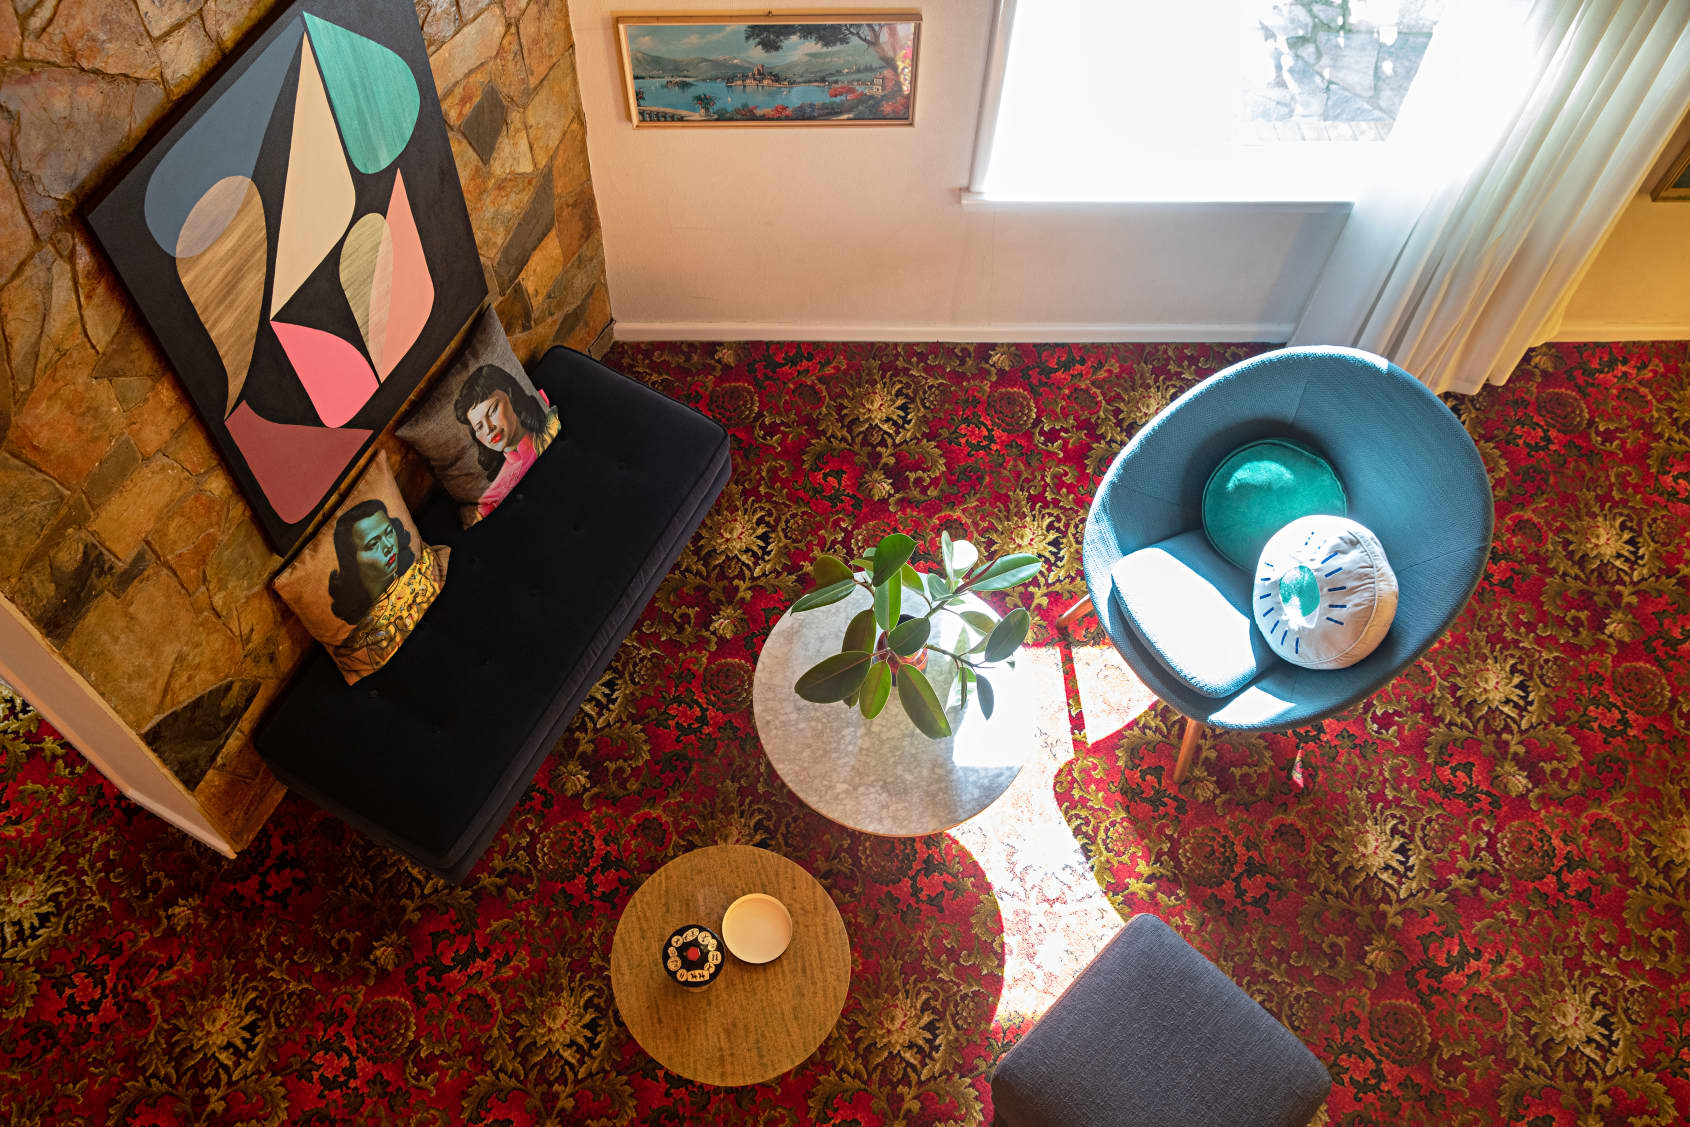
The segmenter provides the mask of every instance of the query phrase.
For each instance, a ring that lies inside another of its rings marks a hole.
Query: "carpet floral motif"
[[[990,552],[1035,551],[1049,564],[1045,581],[1015,594],[1036,616],[1033,644],[1063,652],[1100,637],[1056,632],[1054,617],[1081,592],[1079,533],[1095,481],[1132,433],[1189,385],[1261,346],[718,345],[619,345],[611,365],[720,419],[735,436],[735,477],[483,861],[462,888],[440,884],[291,796],[238,860],[221,859],[122,797],[15,696],[0,699],[0,1119],[15,1124],[853,1124],[976,1124],[989,1117],[989,1069],[1034,1015],[995,1016],[1004,981],[1004,897],[957,838],[877,839],[835,826],[793,799],[761,755],[749,704],[756,654],[818,551],[847,549],[850,530],[967,531]],[[1099,888],[1119,913],[1157,912],[1299,1034],[1334,1073],[1327,1123],[1680,1124],[1690,1114],[1690,762],[1683,740],[1690,675],[1690,354],[1683,345],[1554,346],[1535,351],[1508,386],[1451,402],[1482,450],[1497,496],[1497,543],[1480,590],[1449,636],[1404,677],[1351,714],[1281,736],[1209,736],[1183,792],[1169,787],[1179,719],[1158,704],[1112,735],[1094,734],[1069,676],[1073,755],[1055,771],[1055,799]],[[642,879],[680,852],[712,843],[756,844],[791,856],[817,876],[838,903],[854,944],[853,982],[838,1028],[806,1064],[776,1081],[743,1089],[710,1089],[667,1074],[634,1044],[614,1012],[606,966],[617,914]]]

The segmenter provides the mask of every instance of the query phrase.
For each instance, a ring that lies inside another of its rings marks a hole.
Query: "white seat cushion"
[[[1250,620],[1251,577],[1220,556],[1200,528],[1132,552],[1118,561],[1112,569],[1115,596],[1133,630],[1169,671],[1196,692],[1219,699],[1237,693],[1275,661],[1272,651]]]

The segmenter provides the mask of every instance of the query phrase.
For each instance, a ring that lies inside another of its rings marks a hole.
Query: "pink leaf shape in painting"
[[[356,347],[332,333],[306,326],[270,321],[271,325],[323,423],[329,427],[339,427],[349,421],[377,390],[379,384],[369,365]]]
[[[256,414],[248,402],[242,402],[224,423],[269,504],[282,521],[293,524],[307,517],[328,492],[372,432],[367,429],[337,429],[305,425],[277,423]]]
[[[396,176],[387,216],[391,242],[391,300],[380,356],[376,361],[378,376],[384,380],[416,342],[429,319],[434,298],[434,288],[417,226],[401,173]]]

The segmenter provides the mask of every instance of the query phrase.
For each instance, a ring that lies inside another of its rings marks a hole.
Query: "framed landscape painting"
[[[486,287],[412,0],[295,0],[279,5],[271,19],[138,148],[87,209],[88,223],[158,340],[271,542],[284,556],[309,529],[319,510],[483,301]]]
[[[1690,201],[1690,144],[1687,144],[1684,150],[1675,160],[1661,180],[1651,192],[1652,201]]]
[[[795,14],[625,15],[616,19],[629,117],[636,127],[844,125],[912,125],[918,76],[920,14],[909,10]]]

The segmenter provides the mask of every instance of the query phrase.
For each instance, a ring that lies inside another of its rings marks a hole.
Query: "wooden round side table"
[[[852,973],[849,939],[837,908],[823,887],[801,866],[772,852],[748,846],[713,846],[684,854],[660,868],[633,894],[618,923],[611,952],[611,983],[618,1013],[634,1038],[660,1065],[688,1079],[723,1087],[767,1081],[797,1066],[817,1049],[838,1021]],[[760,891],[782,900],[792,916],[793,933],[789,949],[770,963],[752,966],[731,956],[717,979],[704,989],[688,990],[665,978],[659,956],[662,941],[677,927],[701,923],[719,932],[724,911],[739,896]]]

